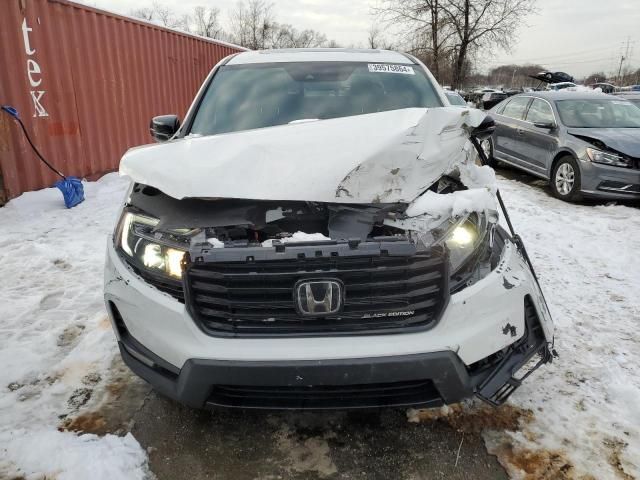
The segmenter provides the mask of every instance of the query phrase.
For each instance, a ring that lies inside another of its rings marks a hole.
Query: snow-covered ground
[[[627,479],[640,477],[640,301],[640,210],[622,206],[570,205],[549,197],[542,189],[500,178],[499,183],[517,229],[525,240],[556,321],[558,359],[535,373],[513,397],[510,406],[533,412],[521,418],[517,431],[485,432],[488,448],[497,454],[513,478],[564,478]],[[58,430],[66,419],[108,401],[109,368],[117,350],[102,302],[101,282],[105,240],[113,225],[127,183],[113,173],[86,185],[87,201],[71,210],[65,210],[59,192],[51,189],[26,194],[0,209],[0,378],[0,478],[16,476],[65,479],[94,478],[140,479],[148,475],[146,454],[133,437],[82,435]],[[562,462],[555,470],[532,473],[531,462]]]
[[[109,378],[109,367],[117,349],[103,303],[101,284],[107,234],[112,230],[118,206],[124,198],[126,183],[114,173],[94,183],[86,184],[86,201],[71,210],[65,209],[59,190],[51,189],[26,193],[0,209],[0,410],[0,478],[55,478],[59,480],[144,478],[147,466],[146,454],[133,437],[82,435],[57,431],[66,416],[72,416],[81,409],[97,405],[105,398],[105,386]]]
[[[533,419],[517,433],[494,436],[485,434],[490,449],[500,454],[500,444],[507,435],[517,448],[533,450],[540,449],[566,456],[573,466],[572,478],[618,479],[640,478],[640,209],[624,206],[571,205],[550,197],[543,189],[522,184],[514,180],[500,179],[499,185],[516,229],[522,236],[547,298],[556,326],[556,348],[560,358],[541,369],[514,394],[511,403],[534,411]],[[512,465],[510,473],[516,478],[522,475],[516,465]]]

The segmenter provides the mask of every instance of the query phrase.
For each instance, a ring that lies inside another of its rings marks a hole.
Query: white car
[[[427,68],[413,56],[388,51],[320,49],[312,50],[249,51],[228,57],[215,66],[199,91],[182,124],[172,114],[152,119],[151,133],[160,143],[131,149],[123,157],[119,170],[133,180],[114,233],[108,240],[104,295],[124,362],[160,392],[192,407],[295,408],[343,408],[450,404],[475,394],[495,404],[502,403],[526,375],[550,359],[554,327],[522,243],[499,225],[493,170],[475,165],[478,141],[491,132],[491,124],[479,110],[451,106]]]
[[[448,90],[445,88],[444,92],[448,100],[450,105],[454,106],[467,107],[467,103],[461,95],[457,92],[452,91]]]
[[[554,91],[577,87],[577,84],[576,84],[572,82],[561,82],[557,83],[551,83],[547,85],[547,90],[554,90]]]

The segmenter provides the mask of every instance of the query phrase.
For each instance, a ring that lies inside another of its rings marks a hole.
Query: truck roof
[[[283,62],[337,62],[335,61],[354,62],[387,63],[402,64],[415,64],[413,60],[404,54],[388,50],[358,49],[336,48],[307,48],[303,49],[281,49],[248,51],[237,54],[227,64],[231,65]]]

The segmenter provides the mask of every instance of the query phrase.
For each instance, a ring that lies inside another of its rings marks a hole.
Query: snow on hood
[[[443,175],[456,169],[456,165],[467,160],[469,149],[468,130],[480,124],[486,114],[477,110],[454,107],[414,108],[258,129],[204,137],[192,137],[131,149],[122,158],[119,172],[136,182],[152,186],[177,199],[189,197],[210,198],[235,198],[265,200],[288,200],[351,203],[410,203]]]
[[[470,147],[467,151],[467,158],[459,163],[455,167],[463,184],[467,186],[468,190],[461,190],[451,193],[437,193],[430,190],[415,199],[406,209],[404,218],[392,219],[384,219],[385,224],[406,230],[426,232],[439,225],[446,219],[464,216],[474,212],[485,214],[490,222],[497,222],[497,207],[495,194],[497,187],[494,170],[489,167],[476,165],[473,152]]]
[[[582,85],[575,85],[563,89],[563,91],[568,92],[592,93],[602,93],[602,89],[600,87],[594,88]]]

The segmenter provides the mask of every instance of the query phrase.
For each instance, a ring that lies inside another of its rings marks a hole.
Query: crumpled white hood
[[[188,197],[215,197],[272,200],[292,200],[347,203],[410,202],[447,172],[452,170],[456,162],[465,161],[469,143],[467,130],[479,124],[485,116],[481,111],[453,107],[428,109],[414,108],[266,128],[205,137],[194,137],[131,149],[122,158],[119,172],[137,182],[152,186],[177,199]]]

